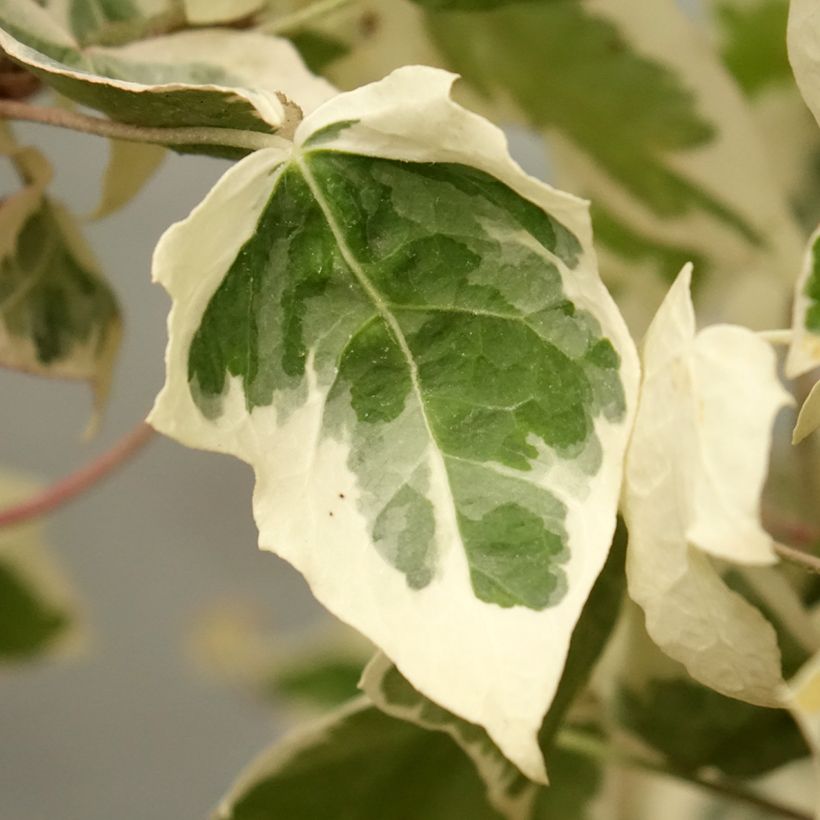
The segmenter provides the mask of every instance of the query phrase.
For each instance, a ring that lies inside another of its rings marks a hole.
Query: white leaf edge
[[[390,716],[413,723],[427,730],[442,732],[452,738],[472,761],[486,787],[488,802],[508,820],[530,820],[539,787],[534,783],[529,783],[522,789],[511,792],[510,786],[518,783],[522,775],[503,755],[496,747],[488,749],[479,744],[470,743],[458,726],[460,719],[453,715],[450,723],[435,722],[424,718],[424,703],[421,695],[415,707],[396,704],[388,699],[382,685],[385,676],[395,665],[383,652],[377,652],[365,667],[359,686],[376,707]],[[515,784],[510,783],[511,774],[515,780]]]
[[[781,683],[780,654],[774,629],[756,608],[726,586],[707,553],[739,563],[764,565],[776,560],[772,542],[761,526],[756,508],[766,471],[774,414],[791,400],[777,379],[775,355],[766,342],[748,329],[715,325],[697,334],[690,292],[691,264],[684,267],[653,320],[642,345],[643,380],[638,410],[626,462],[623,509],[630,537],[627,555],[628,594],[645,610],[647,632],[661,649],[685,666],[693,678],[726,695],[761,705],[776,706]],[[706,450],[723,435],[727,438],[717,453]],[[720,491],[731,481],[732,493]]]
[[[262,549],[273,551],[302,571],[320,602],[379,646],[421,693],[468,721],[484,726],[499,747],[530,779],[547,782],[537,734],[560,680],[574,626],[607,556],[613,533],[626,444],[636,403],[639,367],[636,350],[618,310],[597,275],[587,203],[526,175],[509,156],[503,131],[452,102],[449,92],[456,76],[437,69],[411,66],[396,70],[384,80],[332,99],[299,125],[293,150],[297,159],[310,135],[333,123],[356,120],[327,143],[337,150],[410,161],[464,163],[489,173],[556,217],[576,235],[586,251],[564,285],[568,298],[595,313],[622,358],[621,374],[628,408],[622,422],[616,426],[599,419],[595,426],[607,458],[588,488],[584,506],[569,498],[567,530],[579,537],[566,568],[569,590],[559,605],[538,613],[521,607],[502,609],[479,601],[472,594],[464,549],[447,549],[438,580],[421,591],[410,591],[401,573],[390,571],[372,546],[364,521],[351,503],[331,522],[307,509],[314,544],[337,542],[340,525],[351,530],[344,551],[322,559],[304,547],[304,527],[293,513],[313,503],[325,507],[341,488],[356,499],[356,478],[347,465],[346,447],[327,448],[307,466],[302,442],[315,425],[322,397],[314,390],[300,419],[275,430],[274,408],[256,408],[248,417],[239,380],[232,382],[218,421],[206,421],[194,403],[187,382],[187,352],[206,306],[240,248],[251,235],[270,193],[271,177],[290,154],[280,147],[258,151],[231,169],[187,219],[168,229],[154,252],[153,275],[173,297],[166,357],[167,380],[148,419],[156,429],[190,446],[230,453],[253,465],[257,478],[253,504]],[[460,543],[451,509],[436,516],[445,540]],[[279,452],[275,460],[259,458],[262,441],[267,452]],[[448,492],[434,474],[430,491]],[[432,635],[447,635],[447,644],[433,644]],[[462,605],[452,607],[453,585]],[[377,588],[361,579],[380,578]],[[299,470],[312,470],[307,481]]]

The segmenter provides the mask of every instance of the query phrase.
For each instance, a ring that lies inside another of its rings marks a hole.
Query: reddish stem
[[[149,442],[156,433],[146,422],[142,422],[110,449],[85,466],[69,475],[28,500],[0,511],[0,529],[24,522],[51,512],[65,504],[78,495],[91,488],[119,466],[132,457]]]

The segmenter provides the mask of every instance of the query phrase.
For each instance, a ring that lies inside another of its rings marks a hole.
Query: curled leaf
[[[630,536],[626,573],[631,597],[644,609],[648,634],[666,653],[683,664],[694,678],[724,694],[761,705],[775,705],[781,680],[780,655],[774,630],[759,611],[726,586],[709,555],[738,563],[764,564],[776,561],[772,543],[759,522],[759,498],[766,475],[773,419],[789,398],[777,379],[774,352],[755,333],[735,326],[713,326],[697,334],[690,294],[691,268],[684,268],[651,324],[642,346],[643,380],[638,411],[626,462],[624,512]]]

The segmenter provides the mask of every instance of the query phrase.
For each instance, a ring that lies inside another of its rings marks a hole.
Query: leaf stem
[[[261,27],[262,31],[273,34],[280,34],[297,30],[317,19],[327,16],[350,4],[353,0],[317,0],[306,7],[274,19],[269,23]]]
[[[791,328],[777,329],[763,331],[759,331],[757,334],[760,338],[774,346],[787,346],[791,344],[793,337],[793,332]]]
[[[283,138],[270,134],[259,132],[213,127],[191,127],[169,128],[136,126],[100,118],[61,108],[38,106],[11,100],[0,100],[0,119],[24,120],[125,141],[166,145],[208,145],[239,148],[251,151],[283,144]]]
[[[155,431],[146,422],[142,422],[122,438],[110,449],[83,467],[64,478],[28,500],[0,511],[0,529],[25,522],[51,512],[60,507],[96,484],[142,449],[155,436]]]
[[[782,559],[798,566],[811,573],[820,574],[820,558],[799,549],[775,542],[774,547],[776,553]]]
[[[764,810],[790,820],[814,820],[810,815],[794,808],[774,801],[738,783],[712,779],[700,776],[694,773],[668,768],[662,764],[621,750],[595,736],[585,732],[570,728],[562,730],[557,737],[557,745],[568,751],[573,751],[584,756],[629,768],[638,769],[662,776],[680,780],[728,799]]]

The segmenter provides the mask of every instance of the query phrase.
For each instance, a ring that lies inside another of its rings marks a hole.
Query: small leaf
[[[681,662],[695,679],[729,696],[768,706],[777,703],[776,690],[781,683],[780,656],[774,631],[762,614],[724,584],[707,554],[740,563],[763,564],[775,561],[772,543],[759,522],[760,495],[766,475],[772,422],[788,397],[777,379],[774,352],[753,332],[734,326],[714,326],[696,334],[689,286],[692,271],[687,266],[673,286],[650,326],[641,351],[644,373],[638,412],[626,464],[624,513],[630,536],[626,573],[631,597],[645,610],[648,634],[669,656]]]
[[[100,200],[88,218],[93,219],[100,219],[110,215],[120,209],[139,193],[159,168],[166,154],[166,150],[162,146],[127,142],[119,140],[111,140],[109,156],[104,178]]]
[[[290,134],[305,110],[309,110],[334,94],[332,86],[309,73],[289,41],[256,33],[216,29],[180,32],[115,48],[92,46],[82,48],[49,14],[32,0],[0,0],[0,48],[66,97],[108,114],[112,119],[146,127],[214,127]]]
[[[499,747],[531,777],[545,777],[536,735],[560,679],[573,628],[609,550],[637,376],[634,347],[595,272],[585,205],[528,177],[509,159],[502,133],[449,100],[452,74],[408,67],[373,85],[336,98],[315,112],[296,133],[294,152],[260,151],[233,168],[189,218],[167,232],[156,251],[154,274],[174,296],[167,379],[150,418],[156,428],[190,445],[234,453],[254,465],[257,475],[255,510],[261,545],[287,559],[306,575],[318,599],[385,651],[420,692],[487,730]]]
[[[73,593],[44,546],[42,528],[38,523],[6,527],[0,533],[0,669],[11,663],[15,663],[44,655],[60,649],[76,634],[76,607]],[[36,491],[36,485],[6,474],[0,474],[0,506],[4,507],[21,501]]]
[[[50,177],[48,162],[36,150],[15,146],[8,138],[3,152],[11,157],[28,184],[0,205],[0,365],[40,375],[88,381],[94,389],[96,411],[100,412],[106,400],[121,333],[120,313],[114,294],[100,275],[95,262],[70,214],[42,193]]]

